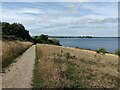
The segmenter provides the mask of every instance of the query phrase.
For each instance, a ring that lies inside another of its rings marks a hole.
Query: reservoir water
[[[118,50],[118,38],[56,38],[61,42],[59,43],[63,46],[73,47],[86,48],[84,49],[98,50],[100,48],[105,48],[107,52],[115,53],[114,52],[117,48]]]

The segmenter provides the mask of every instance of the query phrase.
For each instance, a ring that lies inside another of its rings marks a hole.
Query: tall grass
[[[61,46],[45,45],[37,45],[37,54],[35,63],[34,76],[33,87],[36,88],[77,88],[104,88],[102,87],[109,88],[113,88],[117,86],[117,82],[118,78],[117,74],[117,64],[118,66],[117,58],[116,56],[102,55],[91,52],[79,50],[78,49],[59,47]],[[110,73],[113,72],[115,73]]]
[[[8,67],[13,61],[14,63],[14,59],[20,55],[32,45],[32,43],[28,42],[13,41],[9,41],[5,40],[3,41],[2,42],[2,56],[1,54],[2,58],[2,62],[1,60],[2,64],[2,68]]]
[[[115,51],[115,55],[118,55],[120,58],[120,49],[116,49]]]

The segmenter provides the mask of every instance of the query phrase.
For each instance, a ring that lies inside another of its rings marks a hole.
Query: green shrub
[[[71,57],[70,53],[65,53],[64,55],[66,59],[70,59]]]
[[[116,49],[114,53],[116,53],[114,54],[120,56],[120,49]]]
[[[75,48],[80,49],[79,47],[75,47]]]
[[[55,39],[50,39],[49,40],[48,35],[43,35],[43,34],[39,36],[34,36],[33,39],[34,44],[39,43],[46,44],[59,45],[60,46],[59,40]]]
[[[107,51],[103,48],[100,48],[95,52],[105,54],[106,52]]]
[[[54,42],[51,44],[56,45],[60,45],[60,41],[56,39],[50,39]]]

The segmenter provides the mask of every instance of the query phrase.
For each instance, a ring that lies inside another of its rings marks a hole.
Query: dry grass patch
[[[11,62],[12,63],[16,57],[20,55],[32,45],[32,43],[28,42],[13,41],[2,41],[2,59],[1,63],[2,61],[2,66],[3,68],[9,66]]]
[[[38,44],[37,47],[37,48],[39,51],[39,67],[38,72],[42,73],[41,74],[39,77],[41,78],[41,85],[37,87],[44,88],[57,88],[62,87],[62,88],[66,87],[71,88],[96,88],[94,87],[101,88],[116,88],[118,84],[118,57],[114,55],[101,55],[91,51],[79,49],[69,48],[58,46]]]

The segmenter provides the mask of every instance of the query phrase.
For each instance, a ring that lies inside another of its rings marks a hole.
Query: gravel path
[[[33,68],[35,57],[35,45],[31,46],[24,54],[23,52],[23,55],[17,58],[18,61],[17,62],[12,64],[9,68],[9,70],[5,73],[2,74],[2,87],[5,88],[31,88],[32,78],[33,72],[34,66]]]

